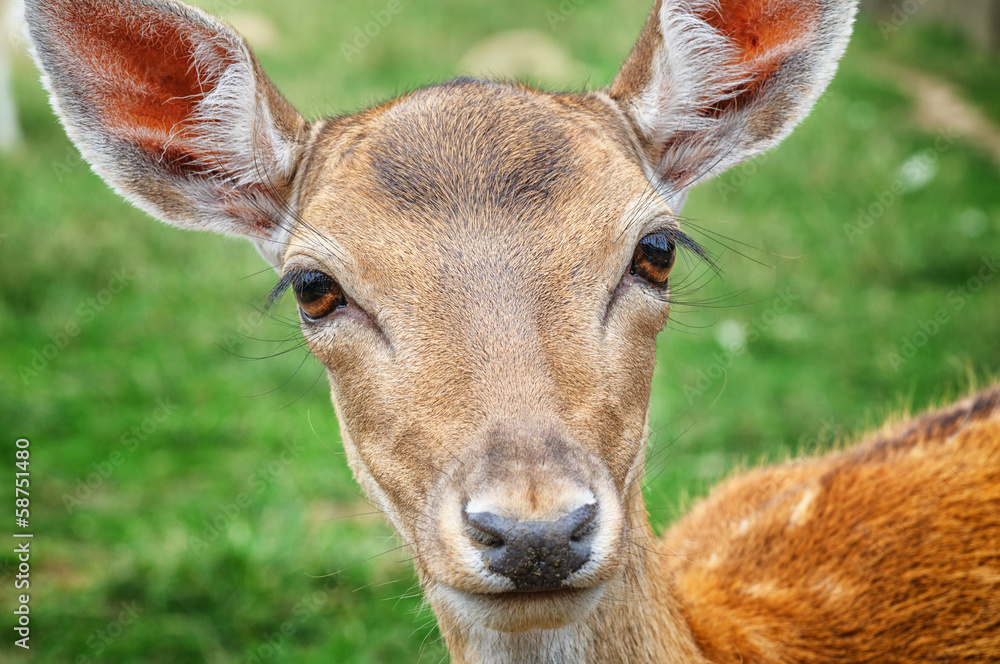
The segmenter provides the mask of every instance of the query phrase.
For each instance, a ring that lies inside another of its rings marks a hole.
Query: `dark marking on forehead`
[[[445,84],[416,92],[390,107],[379,121],[379,130],[373,133],[370,149],[373,182],[401,211],[429,211],[459,219],[501,209],[506,216],[543,206],[553,194],[558,182],[572,173],[574,161],[564,123],[542,95],[511,86],[458,78]]]

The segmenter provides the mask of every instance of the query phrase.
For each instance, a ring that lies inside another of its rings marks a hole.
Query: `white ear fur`
[[[294,213],[290,206],[291,181],[302,150],[306,123],[275,90],[241,37],[228,27],[200,11],[170,0],[25,0],[26,32],[53,106],[71,138],[97,174],[136,206],[173,225],[249,237],[272,266],[279,266]],[[151,56],[162,48],[162,62]]]
[[[713,176],[780,143],[808,113],[831,79],[848,42],[858,0],[661,0],[654,9],[636,47],[630,55],[608,93],[633,121],[646,156],[647,175],[677,212],[690,186]]]

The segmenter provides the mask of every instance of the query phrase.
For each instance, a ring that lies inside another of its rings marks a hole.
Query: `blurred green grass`
[[[411,567],[387,525],[364,504],[342,457],[336,424],[319,364],[299,350],[291,302],[282,302],[277,321],[261,320],[256,310],[275,278],[247,244],[203,234],[184,233],[152,221],[120,200],[81,164],[49,110],[30,64],[21,60],[14,79],[28,145],[0,162],[0,339],[0,431],[32,440],[32,662],[360,662],[439,661],[445,656],[430,613],[421,605]],[[686,300],[662,335],[651,409],[653,439],[647,495],[658,528],[734,466],[832,446],[904,407],[919,408],[961,394],[973,380],[988,381],[1000,368],[1000,279],[992,278],[967,297],[953,297],[1000,248],[1000,191],[997,166],[974,140],[959,139],[942,151],[912,120],[913,100],[881,67],[888,62],[909,63],[950,79],[989,116],[1000,122],[1000,60],[976,52],[946,30],[914,21],[887,41],[863,22],[837,78],[810,118],[776,151],[696,190],[684,211],[692,233],[715,251],[724,272],[714,280],[692,266]],[[464,52],[498,30],[529,28],[551,35],[581,64],[573,84],[603,85],[614,75],[648,11],[647,1],[410,3],[348,64],[339,46],[386,3],[200,2],[209,11],[261,12],[273,21],[276,38],[257,52],[279,87],[309,116],[353,111],[412,87],[452,77]],[[847,232],[895,184],[905,187],[863,233]],[[950,318],[907,359],[898,355],[941,310]],[[5,638],[0,647],[5,663],[29,660]],[[4,587],[12,586],[14,557],[0,553]],[[13,497],[5,481],[3,505]]]

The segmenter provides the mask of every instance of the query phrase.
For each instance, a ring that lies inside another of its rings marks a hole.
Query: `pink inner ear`
[[[741,62],[749,64],[758,79],[764,79],[778,67],[786,55],[803,47],[810,39],[814,26],[819,24],[821,10],[816,0],[716,0],[717,8],[700,17],[734,42],[741,56]]]
[[[199,158],[191,152],[189,125],[198,103],[217,85],[220,75],[233,59],[210,30],[165,12],[133,5],[126,13],[117,2],[84,2],[63,4],[60,14],[64,38],[57,43],[60,55],[81,73],[81,92],[98,115],[100,122],[111,132],[151,153],[162,154],[169,143],[171,154],[185,163]],[[194,58],[195,48],[200,48],[198,62]]]

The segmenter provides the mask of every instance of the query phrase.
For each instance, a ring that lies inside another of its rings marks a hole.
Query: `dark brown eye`
[[[676,257],[676,246],[673,238],[666,232],[660,231],[646,236],[639,243],[634,254],[631,269],[631,274],[641,277],[655,287],[665,287]]]
[[[306,318],[314,321],[324,318],[338,308],[347,305],[346,299],[339,285],[329,276],[321,272],[305,272],[300,274],[293,284],[293,288],[300,310]]]

